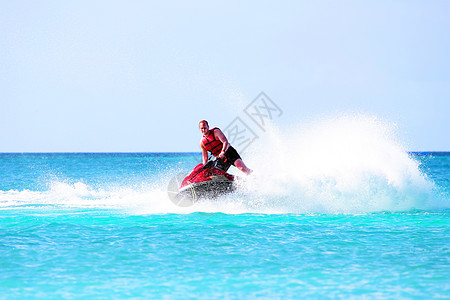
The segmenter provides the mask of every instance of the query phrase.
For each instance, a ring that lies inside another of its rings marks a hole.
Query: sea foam
[[[397,211],[430,208],[433,204],[433,183],[420,170],[418,161],[411,157],[395,135],[395,126],[374,116],[358,115],[330,118],[309,124],[280,128],[272,125],[251,152],[245,153],[246,163],[256,171],[248,178],[242,187],[250,197],[250,203],[257,203],[258,207],[274,211],[293,213],[361,213],[383,211]]]

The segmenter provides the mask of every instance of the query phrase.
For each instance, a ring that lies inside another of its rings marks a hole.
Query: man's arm
[[[217,128],[214,132],[216,138],[220,140],[223,144],[223,147],[221,152],[219,155],[219,157],[223,159],[225,156],[224,154],[229,147],[229,144],[227,139],[221,130]]]
[[[206,163],[208,159],[208,155],[207,151],[204,146],[202,142],[203,141],[200,141],[200,145],[202,152],[202,158],[203,164],[207,164]]]

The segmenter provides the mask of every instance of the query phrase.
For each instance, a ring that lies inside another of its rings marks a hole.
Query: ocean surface
[[[171,179],[192,169],[200,160],[200,153],[0,153],[0,299],[168,298],[172,299],[249,298],[364,298],[409,299],[450,298],[450,153],[399,153],[395,151],[390,154],[397,163],[367,165],[325,169],[317,162],[316,166],[322,170],[313,172],[304,160],[295,160],[309,172],[298,171],[296,177],[286,165],[284,174],[268,175],[249,159],[248,164],[253,163],[254,175],[244,178],[237,192],[214,200],[198,202],[189,207],[178,207],[169,200],[166,186]],[[387,159],[385,152],[380,159]]]

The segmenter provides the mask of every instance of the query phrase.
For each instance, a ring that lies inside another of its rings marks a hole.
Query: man
[[[202,152],[203,165],[207,162],[208,158],[208,151],[211,152],[214,157],[219,157],[225,164],[225,171],[232,165],[233,165],[243,172],[248,175],[253,171],[247,167],[242,160],[240,156],[237,152],[229,143],[227,139],[223,133],[220,129],[216,127],[209,129],[209,123],[205,120],[199,121],[199,128],[203,136],[200,142],[200,145]]]

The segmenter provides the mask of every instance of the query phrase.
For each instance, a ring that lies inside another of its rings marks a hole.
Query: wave
[[[19,191],[15,190],[5,191],[0,191],[0,209],[14,209],[59,208],[96,209],[118,210],[132,214],[179,213],[183,213],[182,209],[177,207],[170,202],[164,188],[157,188],[152,185],[144,185],[141,187],[127,187],[95,188],[82,182],[70,183],[56,181],[50,184],[50,188],[46,191],[33,191],[27,190]]]
[[[409,155],[395,135],[395,126],[374,116],[358,115],[326,119],[312,124],[282,130],[272,125],[264,138],[262,150],[250,154],[249,164],[258,166],[255,176],[245,185],[245,189],[250,193],[258,196],[260,202],[276,207],[282,211],[287,212],[352,213],[436,208],[440,206],[436,198],[434,183],[420,171],[419,162]]]

